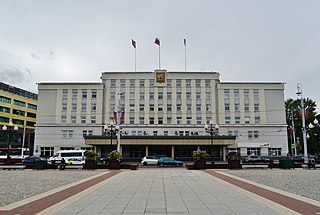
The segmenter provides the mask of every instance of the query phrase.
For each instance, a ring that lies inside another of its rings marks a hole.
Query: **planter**
[[[241,169],[242,167],[240,163],[240,160],[230,160],[229,158],[228,163],[228,168],[231,169]]]
[[[97,164],[96,160],[85,160],[85,165],[84,163],[83,169],[89,170],[93,170],[97,169]]]
[[[109,169],[112,170],[119,170],[120,168],[120,161],[116,160],[111,160],[109,161],[110,165]]]
[[[279,160],[279,168],[285,169],[289,169],[294,168],[294,161],[289,159],[285,160]]]
[[[201,170],[206,169],[206,159],[198,159],[200,160],[195,160],[194,163],[194,169],[197,170]]]

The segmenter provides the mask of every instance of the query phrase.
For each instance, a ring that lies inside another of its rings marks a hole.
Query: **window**
[[[167,87],[169,87],[169,89],[172,85],[172,79],[167,79]]]
[[[163,118],[158,118],[158,124],[163,124]]]
[[[177,124],[180,125],[182,124],[182,117],[177,117]]]
[[[190,100],[191,98],[191,92],[187,92],[186,95],[186,99]]]
[[[192,117],[187,117],[187,125],[191,125],[192,121]]]
[[[259,132],[258,131],[254,131],[253,136],[254,138],[258,138],[259,136]]]
[[[200,92],[196,92],[196,99],[201,99],[201,93]]]
[[[181,92],[177,92],[177,99],[182,99]]]
[[[10,108],[0,106],[0,112],[6,113],[10,113]]]
[[[259,111],[259,103],[255,103],[254,106],[254,111]]]
[[[162,105],[159,105],[158,108],[159,113],[161,111],[163,111],[163,109]]]
[[[149,99],[152,100],[154,99],[154,92],[150,92],[149,95]]]
[[[140,79],[139,81],[140,85],[140,87],[144,87],[145,85],[145,80],[144,79]]]
[[[201,125],[201,117],[196,117],[196,121],[197,125]]]
[[[40,156],[43,157],[49,157],[53,156],[54,152],[54,147],[41,147],[40,150],[41,150],[40,154],[41,152]]]
[[[25,107],[26,105],[26,103],[22,101],[16,100],[14,98],[14,105],[21,106],[21,107]]]
[[[245,124],[250,124],[250,116],[246,116],[245,119]]]
[[[93,131],[91,130],[89,130],[88,133],[89,136],[92,136],[93,135]]]
[[[63,138],[67,138],[68,136],[68,131],[66,130],[62,130],[62,134]]]
[[[133,125],[134,123],[134,117],[130,117],[129,120],[130,125]]]
[[[94,103],[92,104],[91,105],[91,109],[92,111],[96,111],[96,104]]]
[[[149,79],[149,87],[152,88],[154,87],[154,79]]]
[[[91,124],[95,124],[96,122],[96,116],[91,116]]]
[[[172,99],[172,93],[171,92],[167,92],[167,99],[170,100]]]
[[[0,96],[0,101],[5,103],[9,103],[10,104],[11,103],[11,99],[3,96]]]
[[[78,91],[79,90],[73,89],[72,92],[72,97],[73,99],[77,99]]]
[[[125,87],[125,81],[126,80],[122,79],[120,81],[120,86],[123,90]]]
[[[62,103],[62,109],[63,111],[67,111],[67,103]]]
[[[73,138],[73,130],[68,130],[68,138]]]
[[[247,155],[256,155],[260,156],[261,152],[261,149],[259,148],[247,148]]]
[[[253,89],[253,95],[255,100],[259,99],[259,89]]]
[[[191,79],[186,79],[186,87],[191,87]]]
[[[135,79],[130,79],[130,87],[134,87],[135,85]]]
[[[168,131],[164,131],[164,136],[168,136]]]
[[[191,104],[187,104],[187,111],[191,111],[192,109],[192,105]]]
[[[206,99],[211,99],[211,93],[210,92],[206,92]]]
[[[135,105],[134,104],[130,104],[130,112],[134,112],[135,108]]]
[[[154,117],[150,117],[149,120],[149,124],[154,124]]]
[[[205,82],[205,86],[208,87],[210,86],[210,79],[206,79]]]
[[[167,104],[167,111],[172,111],[172,104]]]
[[[231,117],[227,116],[225,118],[225,124],[230,124],[230,118]]]
[[[153,135],[156,136],[157,136],[158,131],[157,133],[157,131],[153,131]]]
[[[260,124],[260,116],[255,116],[255,124]]]
[[[149,110],[152,111],[154,111],[154,105],[152,104],[149,105]]]
[[[244,105],[244,109],[246,112],[249,111],[249,103],[245,103]]]
[[[177,79],[176,81],[176,85],[177,87],[181,87],[181,79]]]
[[[172,118],[171,117],[167,117],[167,124],[172,124]]]
[[[110,82],[110,86],[111,88],[115,88],[116,86],[116,80],[115,79],[111,79]]]
[[[130,92],[130,99],[135,99],[135,93],[134,92]]]
[[[77,104],[76,103],[72,103],[72,111],[76,111],[77,109]]]
[[[225,103],[225,111],[230,111],[230,104],[229,103]]]
[[[224,92],[224,98],[230,98],[230,90],[229,89],[225,89]]]
[[[35,105],[28,103],[28,108],[30,109],[37,110],[37,105]]]
[[[68,97],[68,90],[67,89],[63,89],[63,96],[61,97],[66,98]]]
[[[81,123],[84,124],[86,123],[86,116],[81,116]]]
[[[158,99],[163,99],[163,92],[158,92]]]
[[[97,96],[97,91],[96,90],[92,90],[92,99],[95,99]]]
[[[83,136],[87,136],[87,130],[83,130]]]
[[[239,89],[234,89],[234,98],[239,98]]]
[[[25,116],[25,111],[24,111],[13,109],[12,113],[16,115],[23,116]]]
[[[76,122],[76,116],[71,116],[71,123],[75,124]]]
[[[182,106],[181,108],[182,105],[181,104],[177,104],[177,112],[180,112],[182,109],[181,110]]]
[[[196,79],[196,87],[201,87],[201,80],[200,79]]]
[[[235,111],[239,112],[240,110],[240,104],[239,103],[235,103],[234,106]]]
[[[196,111],[201,111],[201,104],[196,104]]]
[[[87,90],[82,90],[82,99],[86,99],[87,97]]]
[[[86,103],[82,103],[81,105],[81,109],[82,111],[86,111],[86,107],[87,107]]]
[[[236,116],[235,119],[235,124],[240,124],[240,116]]]
[[[144,104],[140,104],[139,106],[139,110],[142,111],[144,111]]]
[[[244,98],[249,98],[249,90],[248,89],[244,89]]]
[[[145,96],[144,92],[140,92],[140,99],[144,99],[144,95]]]
[[[65,116],[61,116],[61,122],[62,124],[66,124],[67,120],[67,117]]]
[[[144,117],[140,117],[139,119],[139,123],[142,124],[144,124]]]
[[[281,148],[268,148],[268,155],[271,156],[281,156]]]
[[[211,111],[211,104],[206,104],[206,111]]]
[[[113,99],[115,99],[115,92],[111,92],[110,94],[110,98]]]

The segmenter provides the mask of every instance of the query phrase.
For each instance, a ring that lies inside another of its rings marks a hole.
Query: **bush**
[[[198,151],[193,151],[193,157],[195,160],[204,159],[208,158],[209,156],[210,155],[205,152],[207,151],[196,150]]]
[[[110,152],[109,156],[110,160],[119,160],[121,156],[120,152],[116,150],[114,150]]]
[[[97,156],[97,153],[92,151],[87,151],[86,153],[85,151],[85,156],[87,160],[96,160]]]
[[[241,159],[240,152],[241,151],[234,152],[236,151],[232,151],[227,154],[227,159],[230,160],[240,160]]]

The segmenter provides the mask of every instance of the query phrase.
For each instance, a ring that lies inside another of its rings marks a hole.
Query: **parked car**
[[[26,157],[26,158],[22,160],[22,164],[32,164],[36,161],[41,161],[39,160],[46,161],[46,159],[41,157],[35,156],[30,156]]]
[[[296,162],[304,162],[304,155],[302,154],[297,154],[299,155],[294,155],[293,157],[293,161]],[[308,159],[312,159],[316,160],[315,157],[315,156],[309,154],[308,157]]]
[[[145,156],[143,159],[142,157],[141,164],[146,165],[156,165],[158,162],[158,157],[154,156]]]
[[[247,155],[249,156],[245,156],[243,159],[243,163],[266,163],[270,162],[270,159],[255,155]]]
[[[174,160],[173,158],[169,157],[161,157],[160,159],[159,157],[158,164],[161,168],[162,167],[165,165],[178,166],[183,166],[183,162],[182,161]]]

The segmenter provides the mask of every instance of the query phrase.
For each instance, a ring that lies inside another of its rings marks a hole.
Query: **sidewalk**
[[[247,215],[254,214],[272,215],[279,214],[316,214],[320,211],[319,202],[314,201],[314,205],[306,203],[303,199],[291,198],[275,191],[269,191],[254,184],[243,181],[214,170],[202,171],[190,171],[183,169],[169,168],[171,169],[153,169],[133,171],[112,171],[90,180],[22,206],[18,207],[7,212],[0,212],[0,214],[18,214],[22,215],[35,214],[83,215],[106,214],[128,214],[132,215],[137,214],[154,215],[169,214],[192,214],[196,215],[201,214],[243,214]]]

